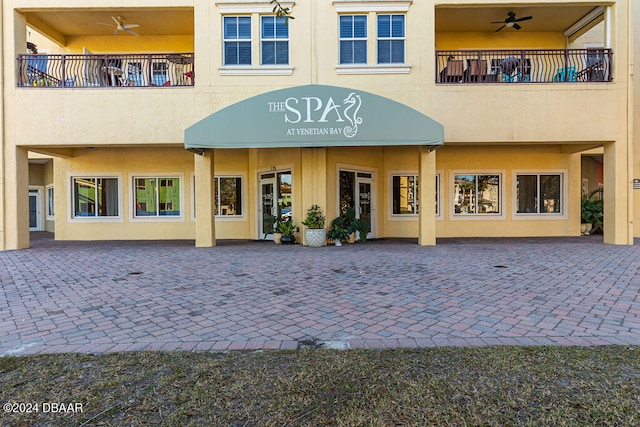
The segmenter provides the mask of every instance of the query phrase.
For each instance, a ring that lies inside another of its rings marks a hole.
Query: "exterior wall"
[[[445,146],[435,151],[436,169],[440,178],[440,214],[436,222],[437,237],[579,235],[580,147],[608,146],[604,182],[617,190],[607,194],[609,215],[628,228],[629,175],[640,177],[640,162],[627,163],[631,155],[628,88],[629,38],[626,25],[628,2],[613,2],[611,12],[614,83],[597,84],[465,85],[435,85],[435,49],[566,48],[566,41],[561,32],[484,34],[471,32],[434,33],[437,1],[413,1],[406,16],[406,67],[385,68],[375,64],[375,12],[369,12],[368,65],[349,67],[339,66],[337,9],[346,2],[301,1],[294,4],[295,21],[290,22],[290,69],[222,66],[222,13],[238,2],[201,0],[179,1],[158,0],[128,2],[127,8],[193,7],[195,34],[188,36],[130,37],[69,37],[63,47],[41,41],[51,52],[82,53],[84,47],[95,53],[195,52],[195,86],[170,88],[104,88],[60,89],[16,88],[15,56],[25,52],[26,18],[14,9],[70,7],[86,9],[86,3],[79,0],[10,0],[2,3],[4,55],[1,59],[4,115],[2,139],[4,162],[0,162],[3,176],[9,176],[8,189],[1,189],[3,229],[24,228],[17,215],[26,206],[23,164],[27,148],[55,153],[61,149],[64,155],[42,169],[42,185],[55,184],[55,230],[57,239],[194,239],[196,231],[193,210],[194,155],[183,149],[184,129],[201,119],[236,102],[267,91],[304,84],[322,84],[350,87],[384,96],[421,111],[445,126]],[[215,150],[213,171],[216,176],[231,175],[243,176],[244,215],[240,218],[217,218],[214,238],[259,238],[259,173],[288,169],[292,170],[294,218],[298,224],[315,198],[325,209],[328,222],[338,214],[337,177],[340,168],[373,172],[376,198],[374,232],[377,237],[417,237],[419,230],[418,217],[398,218],[390,215],[391,173],[419,173],[420,152],[416,147],[347,148],[320,149],[312,155],[308,149]],[[555,170],[566,171],[565,219],[519,219],[514,216],[514,172],[520,170],[538,171]],[[504,218],[490,221],[452,218],[452,173],[459,171],[501,171]],[[121,212],[117,221],[80,221],[71,219],[70,177],[75,174],[96,175],[112,173],[120,177]],[[133,218],[132,177],[138,174],[179,174],[182,178],[182,214],[179,220],[146,221]],[[259,64],[259,13],[253,13],[253,61]],[[3,247],[23,247],[29,243],[23,232],[3,242]],[[478,7],[477,0],[449,0],[445,6]],[[122,7],[120,2],[103,0],[91,5],[95,9]],[[635,54],[640,53],[640,25],[634,25]],[[619,228],[608,241],[624,242],[625,231]],[[640,222],[640,198],[633,192],[636,218]],[[38,127],[26,111],[31,111],[37,106]],[[640,98],[640,83],[634,82],[635,104]],[[633,18],[640,23],[640,11],[633,7]],[[640,152],[640,138],[634,137],[635,152]],[[595,28],[589,37],[602,37]],[[45,228],[53,230],[53,223],[47,220]],[[317,187],[326,181],[326,187],[318,193]]]

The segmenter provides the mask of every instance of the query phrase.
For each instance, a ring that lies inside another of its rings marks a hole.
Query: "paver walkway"
[[[292,349],[321,343],[335,348],[514,344],[600,345],[611,344],[640,345],[640,246],[602,245],[600,236],[566,238],[510,239],[443,239],[434,247],[418,247],[413,240],[382,240],[337,247],[312,248],[276,245],[270,242],[222,241],[216,248],[195,248],[192,241],[146,242],[55,242],[48,233],[33,234],[31,249],[0,252],[0,355],[65,352],[104,352],[146,350]]]

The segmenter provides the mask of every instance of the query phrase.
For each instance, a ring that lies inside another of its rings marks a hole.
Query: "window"
[[[216,216],[242,216],[242,192],[241,177],[215,177],[215,202]]]
[[[134,178],[135,206],[135,217],[181,216],[181,205],[180,178],[174,177],[165,178],[147,177],[142,178]]]
[[[378,64],[393,63],[405,63],[405,19],[404,15],[378,15],[377,26],[378,39],[377,43],[378,59]]]
[[[340,53],[340,64],[367,64],[367,15],[341,15],[339,23]]]
[[[272,16],[263,16],[261,19],[261,35],[262,65],[285,64],[289,64],[289,39],[288,26],[284,17],[280,18]]]
[[[118,178],[87,177],[72,177],[73,195],[73,217],[116,217],[119,215],[118,210]]]
[[[392,191],[393,195],[392,208],[392,215],[418,215],[418,184],[419,180],[417,175],[396,175],[392,177]]]
[[[517,214],[558,214],[562,213],[561,199],[562,177],[560,174],[518,174],[516,177]]]
[[[412,215],[414,216],[419,214],[419,175],[392,175],[392,215]],[[435,179],[435,216],[440,215],[439,202],[439,190],[440,177],[437,173]]]
[[[54,216],[54,190],[53,186],[49,186],[46,188],[47,206],[46,217],[52,219]]]
[[[500,215],[500,186],[501,176],[497,174],[463,174],[458,175],[454,175],[454,215]]]
[[[251,65],[251,17],[224,17],[224,65]]]

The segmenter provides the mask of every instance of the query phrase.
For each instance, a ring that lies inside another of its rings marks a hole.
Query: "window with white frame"
[[[401,64],[405,62],[405,16],[400,14],[379,14],[377,17],[377,55],[379,64],[388,64],[399,63]]]
[[[562,214],[562,174],[547,174],[543,173],[539,174],[522,173],[516,175],[516,186],[517,214]]]
[[[251,43],[251,16],[225,16],[223,19],[223,33],[224,55],[224,65],[251,65],[252,52]]]
[[[117,217],[119,214],[118,209],[119,185],[118,178],[108,177],[72,177],[73,218],[100,217]]]
[[[215,216],[242,216],[242,181],[241,177],[215,177]]]
[[[418,187],[419,177],[416,175],[392,175],[392,215],[418,215]]]
[[[340,64],[367,64],[367,15],[339,15],[339,30]]]
[[[419,177],[416,173],[411,175],[392,175],[392,215],[407,216],[417,216],[419,213]],[[437,217],[440,213],[439,203],[440,204],[439,196],[440,188],[440,176],[436,173],[435,180],[435,214]]]
[[[453,199],[454,215],[501,215],[501,210],[500,196],[501,192],[501,174],[456,174],[454,177]]]
[[[134,177],[134,191],[135,217],[173,217],[181,215],[181,199],[180,178],[176,177]]]
[[[46,213],[46,217],[49,219],[53,219],[54,215],[54,186],[50,185],[46,187],[46,204],[47,208]]]
[[[268,16],[261,16],[261,61],[263,65],[285,65],[289,63],[289,27],[284,17]]]

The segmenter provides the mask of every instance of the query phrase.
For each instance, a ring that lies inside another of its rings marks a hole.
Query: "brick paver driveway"
[[[287,349],[317,343],[341,348],[454,345],[527,344],[591,345],[640,343],[640,247],[602,245],[601,237],[524,239],[444,239],[435,247],[420,247],[410,240],[385,240],[316,249],[299,246],[281,246],[268,242],[221,242],[217,248],[195,248],[192,241],[148,242],[54,242],[46,232],[32,235],[32,249],[0,252],[0,355],[58,352],[103,352],[157,349],[170,350]]]

